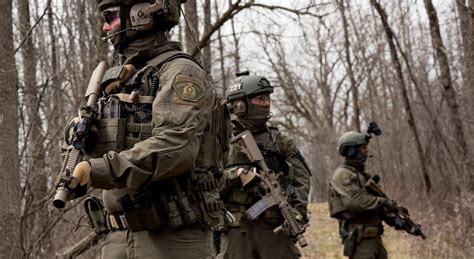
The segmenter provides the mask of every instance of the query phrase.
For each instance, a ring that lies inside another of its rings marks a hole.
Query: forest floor
[[[303,253],[303,258],[348,258],[342,256],[342,245],[339,237],[337,221],[329,217],[328,208],[327,203],[315,203],[309,205],[311,212],[310,226],[305,235],[308,246],[299,250]],[[421,238],[409,235],[405,232],[395,230],[385,225],[383,240],[386,248],[388,252],[389,258],[394,259],[425,258],[444,258],[433,255],[426,251],[420,251]]]

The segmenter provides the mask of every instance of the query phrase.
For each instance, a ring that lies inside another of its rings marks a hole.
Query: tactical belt
[[[165,226],[172,227],[167,216],[168,213],[164,211],[165,209],[162,204],[158,205],[154,204],[151,208],[138,210],[127,213],[107,214],[107,228],[112,231],[129,229],[134,232],[157,229]],[[220,211],[224,209],[224,204],[222,201],[208,202],[205,201],[201,192],[196,192],[186,195],[191,203],[203,202],[206,211],[210,212],[215,211]],[[182,225],[185,226],[189,226],[194,224]]]
[[[383,228],[380,226],[371,226],[356,224],[352,224],[348,226],[348,230],[351,231],[355,229],[357,229],[359,239],[364,238],[372,238],[380,236],[383,234]]]

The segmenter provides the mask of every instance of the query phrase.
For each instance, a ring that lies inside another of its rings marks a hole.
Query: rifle
[[[420,225],[415,223],[410,217],[409,213],[407,209],[401,206],[399,206],[395,203],[396,210],[392,211],[388,211],[385,215],[385,221],[390,225],[395,227],[395,229],[403,229],[408,233],[415,236],[420,236],[424,239],[426,239],[426,235],[423,232]],[[388,199],[390,198],[383,192],[381,188],[372,177],[366,183],[365,188],[372,194]]]
[[[101,61],[92,74],[85,96],[87,103],[79,111],[79,122],[74,127],[74,132],[71,143],[68,147],[59,173],[56,182],[56,193],[53,202],[54,207],[59,209],[64,208],[67,200],[74,197],[70,195],[74,195],[73,190],[77,184],[77,179],[73,178],[72,174],[77,164],[82,161],[84,154],[85,142],[89,133],[92,123],[97,114],[97,109],[96,104],[101,92],[100,83],[103,76],[108,67],[107,62]]]
[[[255,219],[270,207],[277,205],[285,221],[281,225],[274,229],[275,234],[282,232],[290,236],[295,237],[301,247],[308,246],[304,237],[304,233],[309,224],[304,222],[304,219],[300,212],[289,203],[289,199],[280,185],[276,176],[266,164],[263,157],[251,132],[243,128],[237,120],[233,119],[232,122],[238,129],[243,131],[231,139],[230,144],[236,143],[251,161],[258,163],[261,169],[259,173],[252,171],[238,170],[238,174],[243,183],[244,187],[252,182],[258,182],[261,191],[259,193],[263,198],[251,206],[246,212],[247,219],[251,220]]]

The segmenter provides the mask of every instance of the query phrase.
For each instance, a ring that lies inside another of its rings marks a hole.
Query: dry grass
[[[300,249],[303,254],[303,258],[348,258],[342,256],[342,245],[338,233],[338,225],[336,220],[330,218],[328,214],[328,208],[327,203],[320,203],[316,204],[310,204],[311,216],[310,228],[305,235],[309,244],[305,249]],[[384,242],[390,258],[395,259],[420,258],[442,258],[417,248],[422,243],[421,238],[408,235],[404,232],[394,230],[389,227],[385,227]]]

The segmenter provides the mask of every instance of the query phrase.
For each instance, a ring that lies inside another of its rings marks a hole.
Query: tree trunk
[[[218,33],[217,37],[218,43],[219,56],[219,60],[221,75],[222,95],[224,97],[226,96],[227,92],[228,84],[227,71],[225,66],[224,45],[222,38],[221,31],[220,27],[217,32]],[[219,13],[218,2],[219,1],[215,0],[215,13],[217,18],[219,18]]]
[[[241,72],[240,69],[240,61],[239,44],[239,40],[236,34],[235,23],[234,25],[234,20],[235,19],[231,18],[232,36],[233,36],[235,52],[234,51],[234,56],[235,72]]]
[[[417,126],[412,110],[405,81],[403,74],[402,67],[397,53],[396,48],[394,41],[394,34],[388,22],[387,16],[385,11],[379,3],[375,0],[371,0],[371,4],[376,10],[379,14],[383,25],[389,46],[392,62],[396,70],[396,74],[398,78],[405,110],[407,114],[408,118],[408,123],[413,134],[415,139],[415,142],[418,158],[421,168],[422,178],[424,185],[426,193],[429,193],[431,190],[431,180],[426,166],[425,161],[423,150]]]
[[[347,65],[347,72],[350,80],[352,97],[353,109],[354,114],[353,115],[353,122],[355,127],[357,131],[361,132],[360,117],[360,111],[358,103],[358,91],[356,81],[354,75],[352,62],[351,58],[350,47],[351,49],[350,42],[348,28],[349,27],[345,13],[345,9],[343,1],[338,1],[339,11],[340,11],[343,25],[344,37],[344,41],[345,53]]]
[[[39,101],[37,88],[36,67],[36,58],[35,47],[33,41],[33,35],[29,33],[31,27],[30,22],[29,0],[19,0],[18,5],[20,32],[21,38],[27,39],[21,50],[23,61],[23,83],[26,102],[28,123],[27,124],[27,149],[28,176],[27,183],[30,188],[31,204],[35,204],[47,194],[47,178],[44,160],[44,145],[41,133],[41,119],[39,115]],[[33,244],[43,231],[46,226],[47,214],[45,208],[36,210],[30,206],[24,210],[34,210],[38,212],[32,214],[31,220],[28,219],[32,225],[28,234],[30,234],[29,243]],[[43,250],[40,244],[38,251]],[[46,242],[43,239],[41,243]]]
[[[196,0],[189,0],[184,4],[185,10],[185,21],[186,25],[185,36],[185,48],[186,52],[191,53],[191,52],[195,47],[198,44],[197,41],[199,38],[198,21]]]
[[[0,26],[0,54],[2,58],[0,62],[0,104],[0,145],[3,149],[0,153],[0,167],[3,171],[0,175],[0,201],[2,205],[0,212],[0,254],[5,258],[17,258],[21,256],[19,230],[20,204],[20,192],[18,146],[18,100],[17,77],[14,54],[12,22],[12,1],[4,0],[0,0],[0,15],[2,18],[2,26]]]
[[[424,0],[425,6],[430,23],[430,28],[433,46],[436,54],[436,60],[439,66],[440,74],[439,82],[441,82],[449,109],[451,119],[451,123],[454,128],[454,133],[457,144],[463,158],[463,161],[466,161],[468,153],[466,140],[460,112],[455,90],[453,84],[448,60],[444,45],[441,37],[439,23],[437,13],[435,8],[430,0]]]
[[[206,33],[210,31],[211,29],[211,1],[209,0],[205,0],[204,5],[204,32]],[[210,42],[207,42],[209,43],[205,45],[203,49],[203,65],[205,69],[207,72],[211,72],[211,51]]]

